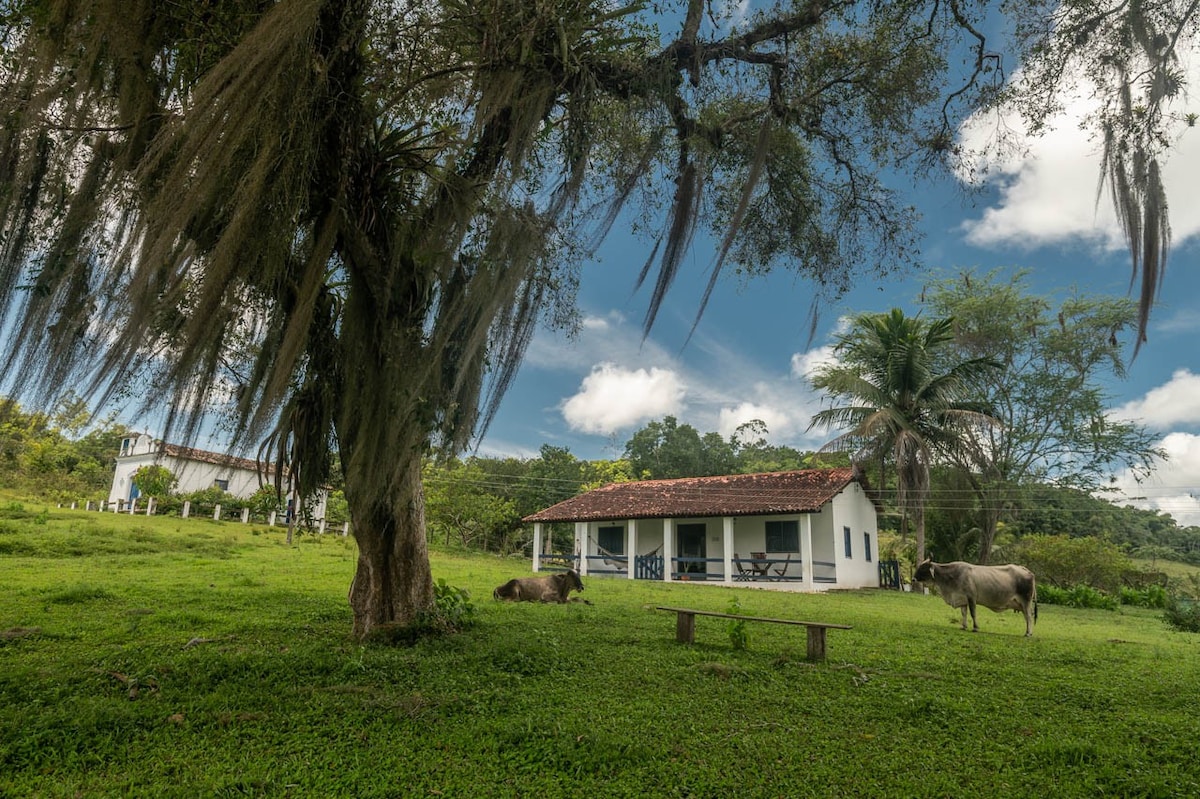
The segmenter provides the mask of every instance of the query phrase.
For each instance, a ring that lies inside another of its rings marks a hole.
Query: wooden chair
[[[752,572],[756,575],[761,576],[765,576],[769,573],[770,567],[770,563],[765,552],[751,552],[752,564]]]
[[[782,566],[777,566],[774,570],[778,576],[782,577],[785,575],[790,564],[791,553],[788,552],[785,560]]]

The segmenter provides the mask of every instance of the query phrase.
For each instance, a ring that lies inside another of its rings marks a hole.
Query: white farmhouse
[[[585,574],[642,579],[752,585],[803,591],[879,586],[877,507],[868,494],[864,476],[850,467],[711,477],[614,483],[579,495],[523,519],[534,524],[533,569],[570,566]],[[545,552],[543,524],[574,522],[574,554]]]

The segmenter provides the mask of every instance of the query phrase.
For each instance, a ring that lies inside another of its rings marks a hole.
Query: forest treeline
[[[563,447],[544,444],[535,458],[472,456],[424,463],[428,537],[439,544],[511,554],[528,551],[533,533],[522,517],[609,482],[846,466],[846,454],[813,452],[768,443],[766,425],[757,421],[742,426],[729,437],[704,432],[669,416],[647,423],[625,442],[620,458],[582,460]],[[57,503],[107,499],[121,440],[135,432],[113,418],[93,419],[79,399],[69,397],[50,412],[27,410],[12,401],[0,401],[0,486],[18,495]],[[1036,485],[1013,488],[997,542],[998,554],[1032,536],[1095,537],[1130,555],[1200,564],[1200,527],[1179,525],[1167,514],[1115,504],[1079,491]],[[952,469],[935,469],[927,514],[929,552],[936,560],[973,559],[977,525],[970,493],[958,486],[958,477]],[[870,476],[884,509],[879,528],[904,547],[900,514],[892,512],[896,488]],[[573,533],[566,528],[553,531],[556,546],[566,551]],[[344,513],[340,485],[333,485],[333,507]]]

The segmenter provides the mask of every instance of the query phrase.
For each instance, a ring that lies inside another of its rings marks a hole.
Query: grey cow
[[[914,581],[936,585],[944,601],[952,607],[962,608],[962,629],[967,630],[967,615],[969,610],[974,632],[979,630],[976,615],[976,606],[981,605],[999,613],[1009,609],[1025,613],[1026,636],[1031,636],[1034,622],[1037,617],[1037,597],[1035,576],[1028,568],[1019,565],[983,566],[963,562],[935,563],[929,558],[919,564],[914,575]]]

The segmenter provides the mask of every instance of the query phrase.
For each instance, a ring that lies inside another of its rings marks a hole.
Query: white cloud
[[[1128,473],[1117,476],[1121,499],[1117,500],[1118,504],[1127,504],[1170,514],[1177,523],[1183,526],[1200,526],[1200,436],[1178,432],[1167,435],[1158,445],[1168,454],[1168,462],[1159,466],[1153,475],[1139,484]]]
[[[811,378],[817,369],[828,364],[832,364],[837,361],[833,343],[814,348],[801,353],[796,353],[791,356],[791,372],[792,376],[806,381]],[[848,332],[854,321],[849,316],[841,316],[829,335],[830,340],[834,340]]]
[[[1188,426],[1200,424],[1200,377],[1184,368],[1175,371],[1168,383],[1152,389],[1142,398],[1127,403],[1113,410],[1111,414],[1117,418],[1134,421],[1156,430],[1167,430],[1181,425]]]
[[[580,324],[583,330],[602,333],[606,332],[615,325],[619,325],[623,323],[624,319],[622,315],[614,311],[605,316],[585,315]]]
[[[623,314],[615,310],[604,314],[585,314],[575,335],[568,335],[562,332],[540,331],[534,337],[524,359],[524,367],[549,370],[573,370],[582,374],[601,362],[617,363],[631,367],[650,367],[670,364],[673,359],[665,350],[651,339],[643,339],[640,329],[630,325]]]
[[[756,420],[760,420],[766,424],[768,431],[768,439],[775,440],[785,438],[791,433],[793,425],[791,416],[784,410],[768,405],[745,401],[734,407],[721,408],[719,415],[718,432],[728,440],[741,424]]]
[[[815,349],[780,365],[762,364],[758,357],[729,345],[727,337],[697,331],[685,349],[670,351],[653,338],[643,339],[640,328],[617,311],[586,314],[574,338],[542,332],[534,338],[525,366],[552,374],[577,374],[554,407],[573,432],[606,437],[627,432],[648,421],[670,415],[702,432],[717,431],[726,438],[739,424],[757,418],[768,424],[768,442],[805,449],[819,447],[825,440],[806,430],[812,414],[819,408],[819,399],[794,370],[806,359],[814,363],[829,359],[829,348]]]
[[[562,413],[570,428],[586,433],[610,434],[648,420],[678,413],[682,409],[686,388],[679,375],[670,369],[651,368],[628,369],[607,361],[592,368],[591,373],[584,378],[578,392],[563,403]]]
[[[807,380],[812,377],[815,372],[819,367],[836,362],[833,345],[828,345],[800,353],[796,353],[791,356],[791,374],[795,377]]]
[[[1074,94],[1064,97],[1063,111],[1050,122],[1047,133],[1039,137],[1018,137],[1017,143],[1000,154],[994,151],[965,165],[959,176],[965,179],[969,169],[983,170],[999,184],[1000,198],[996,205],[985,210],[980,218],[964,223],[968,240],[977,245],[1024,247],[1083,240],[1111,250],[1125,247],[1107,192],[1096,201],[1101,162],[1100,147],[1089,131],[1079,126],[1079,120],[1097,107],[1090,84],[1081,80]],[[1200,186],[1193,177],[1200,168],[1200,131],[1182,128],[1180,137],[1162,165],[1175,244],[1200,233]],[[960,141],[967,150],[984,150],[999,129],[1011,133],[1022,129],[1022,122],[1015,112],[972,116],[960,129]],[[1200,69],[1192,67],[1189,82],[1200,83]]]

